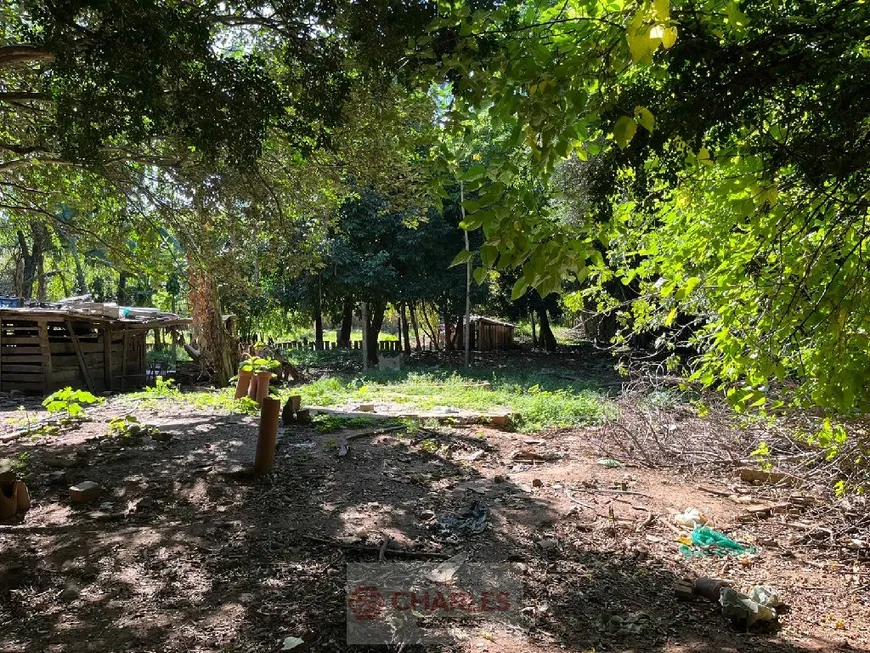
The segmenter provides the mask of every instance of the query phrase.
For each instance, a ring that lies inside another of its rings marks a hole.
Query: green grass
[[[532,374],[510,373],[499,375],[483,372],[386,372],[374,371],[366,375],[352,378],[334,376],[318,380],[295,389],[302,396],[304,405],[332,406],[337,404],[374,401],[385,401],[407,405],[411,409],[425,411],[444,406],[479,412],[509,411],[519,416],[517,427],[524,432],[534,432],[549,427],[563,427],[582,426],[600,423],[614,414],[616,410],[600,391],[580,383],[561,383]],[[484,380],[491,384],[490,390],[480,384]]]
[[[291,330],[279,336],[271,335],[276,342],[301,341],[306,339],[310,342],[314,342],[315,338],[314,330],[309,328],[300,328]],[[325,329],[323,335],[323,341],[332,343],[337,341],[337,334],[335,329]],[[395,341],[399,339],[398,334],[381,331],[378,338],[380,342],[389,341]],[[352,329],[351,334],[351,341],[362,341],[362,329]]]
[[[536,432],[549,427],[576,427],[599,424],[616,415],[616,408],[600,388],[591,383],[565,380],[532,371],[508,370],[422,368],[397,371],[372,370],[363,375],[345,374],[334,370],[346,370],[348,366],[335,364],[358,358],[360,353],[332,350],[321,352],[298,352],[305,361],[294,358],[297,363],[309,364],[327,373],[325,377],[301,386],[280,389],[277,396],[284,402],[289,394],[301,394],[304,406],[323,406],[375,402],[389,402],[406,406],[409,411],[427,412],[441,406],[482,413],[509,412],[516,416],[514,427],[523,432]],[[246,399],[233,401],[233,388],[184,392],[168,383],[127,397],[152,405],[163,399],[182,401],[198,408],[252,414],[257,412],[256,404]],[[369,422],[349,423],[338,418],[318,417],[315,427],[325,433],[341,428],[370,426]]]
[[[238,400],[234,399],[234,387],[219,389],[207,389],[192,391],[185,391],[172,387],[168,389],[148,388],[142,391],[125,394],[123,398],[140,402],[141,407],[152,408],[157,408],[161,401],[168,400],[183,402],[199,409],[217,409],[239,414],[255,415],[259,413],[259,408],[255,401],[244,397]]]

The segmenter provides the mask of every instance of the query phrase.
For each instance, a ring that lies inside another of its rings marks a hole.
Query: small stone
[[[554,539],[550,538],[546,538],[539,541],[539,545],[543,550],[547,551],[556,549],[558,546],[558,541]]]
[[[8,394],[9,397],[20,397],[25,396],[23,392],[17,389],[12,389]]]
[[[67,603],[74,601],[79,598],[80,592],[73,588],[67,588],[62,591],[58,597],[58,600],[62,602]]]
[[[433,519],[435,516],[435,512],[431,510],[425,510],[420,513],[420,518],[423,520],[427,521]]]
[[[67,472],[64,470],[60,470],[49,473],[49,479],[51,483],[56,484],[65,483],[67,480]]]
[[[375,408],[374,404],[361,404],[355,409],[359,412],[374,412]]]
[[[534,478],[532,482],[532,486],[538,488],[543,486],[543,483],[541,479],[537,478]]]
[[[16,475],[13,466],[13,461],[10,459],[0,459],[0,484],[6,484],[14,482],[16,479]]]
[[[173,432],[165,432],[157,430],[153,430],[150,434],[151,439],[160,442],[166,442],[170,441],[173,437]]]
[[[101,496],[105,493],[105,488],[98,484],[92,481],[85,481],[69,488],[70,499],[73,503],[78,504],[89,502]]]

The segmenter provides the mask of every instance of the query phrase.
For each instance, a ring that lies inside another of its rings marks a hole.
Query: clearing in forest
[[[860,504],[831,499],[828,488],[793,470],[780,485],[754,485],[739,476],[760,438],[772,442],[774,426],[744,421],[673,388],[623,396],[591,357],[503,358],[470,374],[433,360],[392,375],[336,371],[300,390],[307,401],[355,402],[362,387],[376,400],[403,397],[425,408],[468,401],[467,408],[489,409],[482,395],[524,416],[519,428],[403,422],[390,432],[370,433],[380,422],[346,422],[332,417],[282,429],[274,473],[259,479],[249,474],[257,432],[257,416],[237,413],[225,393],[163,390],[116,397],[88,410],[88,421],[52,436],[7,438],[1,454],[16,461],[29,484],[34,504],[23,523],[0,526],[0,651],[57,651],[278,651],[285,640],[299,651],[346,651],[346,564],[464,555],[472,562],[513,563],[522,575],[522,616],[515,626],[483,621],[424,620],[422,628],[447,637],[419,651],[624,651],[663,652],[866,650],[868,639],[865,549],[855,525]],[[785,603],[775,627],[734,628],[710,600],[678,601],[680,581],[702,576],[728,579],[735,587],[774,585]],[[673,524],[674,515],[689,508],[705,513],[713,527],[754,551],[734,556],[689,556],[679,550],[690,530]],[[131,416],[157,427],[164,437],[106,435],[111,420]],[[22,411],[38,418],[38,404],[17,398],[2,399],[5,436],[21,426]],[[467,512],[482,509],[481,532],[444,533],[443,517]],[[99,482],[106,493],[81,507],[70,504],[68,487],[85,481]],[[538,408],[534,397],[545,397],[557,410]],[[524,373],[530,364],[557,374]],[[562,410],[571,415],[566,424],[558,422]],[[490,390],[473,385],[487,379]]]

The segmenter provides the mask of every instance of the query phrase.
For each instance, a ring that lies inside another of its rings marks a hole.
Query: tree
[[[523,268],[518,293],[531,286],[544,295],[559,289],[564,281],[633,284],[638,295],[620,309],[603,296],[604,307],[621,311],[633,329],[670,329],[680,313],[696,317],[693,342],[703,353],[694,376],[709,384],[725,384],[736,403],[760,405],[772,380],[798,377],[802,387],[793,399],[841,411],[867,408],[868,357],[863,324],[868,307],[865,261],[867,204],[866,102],[868,91],[864,35],[870,8],[855,2],[703,2],[549,3],[472,12],[461,6],[447,7],[431,27],[434,43],[451,49],[452,57],[440,57],[426,42],[417,42],[418,57],[431,62],[431,74],[453,81],[455,124],[482,110],[510,133],[513,150],[480,176],[480,192],[492,196],[469,211],[473,227],[481,226],[497,253],[491,265]],[[601,158],[611,183],[602,189],[595,210],[569,226],[549,206],[539,207],[522,187],[506,183],[521,170],[518,161],[533,161],[542,181],[571,153],[583,160]]]

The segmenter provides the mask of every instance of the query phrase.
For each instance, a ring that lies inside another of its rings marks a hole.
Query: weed
[[[100,404],[104,403],[104,399],[84,390],[74,390],[69,386],[57,391],[50,395],[43,401],[43,405],[49,413],[65,413],[68,419],[83,419],[85,416],[85,411],[82,405]]]
[[[171,398],[180,396],[181,392],[179,388],[176,387],[174,379],[165,379],[161,376],[156,376],[154,387],[147,387],[144,392],[147,396],[158,397],[164,397]]]
[[[756,449],[750,453],[750,456],[756,459],[759,463],[762,470],[766,471],[770,471],[773,467],[770,450],[768,446],[765,442],[760,442]]]
[[[338,445],[336,438],[330,438],[324,442],[322,446],[325,451],[331,451],[337,449]]]
[[[440,448],[439,444],[435,441],[431,439],[424,439],[418,445],[421,450],[428,453],[433,454],[437,453]]]
[[[145,436],[151,436],[159,433],[159,429],[154,425],[140,423],[138,419],[132,415],[125,415],[116,417],[110,420],[106,435],[109,437],[123,437],[127,438]]]
[[[12,471],[17,479],[22,479],[26,477],[30,470],[30,452],[19,452],[14,458],[10,459],[9,469]]]

